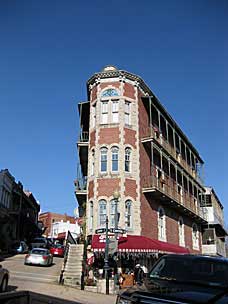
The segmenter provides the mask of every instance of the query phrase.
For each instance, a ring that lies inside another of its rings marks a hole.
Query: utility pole
[[[109,272],[108,274],[109,268],[108,255],[109,247],[108,230],[108,216],[106,216],[106,231],[105,229],[106,234],[105,249],[105,255],[104,268],[105,272],[106,288],[106,294],[109,294]]]

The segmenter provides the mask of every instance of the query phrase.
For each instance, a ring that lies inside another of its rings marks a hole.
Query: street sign
[[[98,228],[100,229],[96,229],[95,232],[97,234],[101,234],[106,232],[106,228]]]
[[[108,254],[112,255],[118,251],[118,240],[117,240],[114,238],[109,238],[109,243]]]
[[[126,230],[119,228],[110,228],[109,231],[113,233],[125,234],[126,232]]]

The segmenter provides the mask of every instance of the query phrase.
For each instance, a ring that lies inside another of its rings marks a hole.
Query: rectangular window
[[[125,102],[125,123],[126,125],[130,125],[131,124],[130,121],[130,104],[131,106],[130,102],[126,101]]]
[[[89,226],[91,231],[93,228],[93,202],[90,202],[90,221]]]
[[[114,123],[118,123],[119,119],[119,101],[117,100],[113,100],[112,103],[112,122]]]
[[[101,123],[103,124],[107,124],[108,122],[108,101],[103,101],[101,104]]]

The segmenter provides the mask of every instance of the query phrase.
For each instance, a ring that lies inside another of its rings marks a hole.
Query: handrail
[[[194,213],[204,218],[204,213],[200,210],[199,203],[194,196],[190,194],[182,187],[181,188],[181,192],[178,192],[178,184],[170,177],[164,173],[162,174],[164,175],[159,178],[156,176],[156,172],[154,172],[154,175],[148,176],[142,178],[143,186],[143,188],[156,188],[162,193],[167,196],[171,199],[182,205]]]
[[[87,131],[82,131],[81,133],[80,131],[79,138],[79,142],[88,142],[89,140],[89,132]]]

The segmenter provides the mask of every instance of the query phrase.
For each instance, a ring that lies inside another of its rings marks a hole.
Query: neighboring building
[[[206,212],[207,218],[206,218],[208,223],[203,227],[202,250],[203,254],[215,255],[226,256],[225,239],[227,235],[227,232],[224,227],[225,226],[224,219],[223,210],[223,206],[217,196],[213,188],[206,187],[206,195],[205,206],[204,208]]]
[[[66,223],[68,220],[70,224],[75,224],[75,218],[66,214],[60,214],[49,212],[45,212],[40,214],[39,215],[39,222],[40,220],[43,224],[44,230],[44,235],[47,237],[53,237],[53,228],[54,223],[63,221],[64,222]]]
[[[23,186],[21,182],[16,182],[14,177],[11,175],[7,169],[5,169],[0,171],[0,249],[6,251],[10,250],[11,245],[16,241],[23,240],[29,241],[41,231],[38,224],[38,215],[40,207],[36,200],[31,192],[23,190]]]
[[[119,194],[118,205],[119,222],[118,226],[127,230],[127,234],[143,236],[188,248],[192,253],[199,253],[202,249],[202,225],[206,223],[203,207],[205,203],[205,190],[201,176],[203,161],[198,152],[180,128],[141,78],[131,73],[109,66],[92,76],[87,83],[88,101],[79,103],[80,133],[77,144],[79,155],[78,175],[75,184],[75,192],[79,207],[80,216],[86,216],[86,225],[87,235],[94,235],[97,228],[104,227],[106,216],[109,216],[109,226],[114,227],[116,202],[113,195],[116,190]]]
[[[65,238],[67,237],[67,233],[69,230],[75,239],[80,236],[80,227],[77,222],[78,221],[74,220],[74,223],[70,223],[70,221],[69,220],[65,222],[62,220],[59,222],[54,222],[52,225],[52,238]]]

